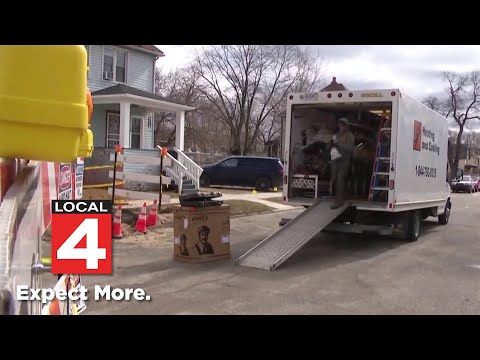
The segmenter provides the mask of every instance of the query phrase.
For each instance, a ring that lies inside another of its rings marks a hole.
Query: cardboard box
[[[198,208],[175,206],[173,210],[174,218],[174,259],[189,262],[208,262],[223,259],[227,259],[231,257],[230,248],[230,205],[222,205],[220,206],[210,206]]]

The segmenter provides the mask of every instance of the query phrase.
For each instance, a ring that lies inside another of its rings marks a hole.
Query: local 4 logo
[[[51,240],[52,246],[52,274],[112,274],[112,201],[85,201],[53,200],[52,205],[52,236]]]

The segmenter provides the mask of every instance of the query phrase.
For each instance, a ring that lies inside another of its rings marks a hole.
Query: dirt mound
[[[147,228],[147,233],[145,234],[137,232],[134,229],[137,215],[134,216],[134,220],[130,219],[130,221],[126,220],[122,225],[124,238],[116,240],[116,242],[132,244],[150,248],[169,245],[173,244],[173,214],[161,214],[157,216],[157,225],[154,227]]]

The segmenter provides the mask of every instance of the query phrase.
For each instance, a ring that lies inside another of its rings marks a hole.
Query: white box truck
[[[429,217],[437,217],[440,224],[448,224],[451,209],[450,190],[447,177],[448,169],[448,122],[444,117],[397,89],[350,91],[330,91],[310,93],[296,93],[288,95],[284,142],[284,174],[283,197],[285,204],[302,205],[307,209],[237,260],[237,264],[247,266],[273,270],[321,231],[338,231],[354,233],[373,233],[389,235],[400,235],[410,241],[416,241],[420,235],[421,221]],[[338,118],[347,118],[350,130],[355,136],[355,146],[347,178],[347,200],[342,208],[330,209],[336,189],[331,179],[331,141],[336,132]]]

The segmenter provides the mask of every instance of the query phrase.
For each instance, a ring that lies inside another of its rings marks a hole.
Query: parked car
[[[268,191],[272,188],[281,186],[283,177],[283,166],[279,158],[239,156],[232,156],[221,161],[213,165],[203,167],[203,172],[200,179],[200,186],[205,187],[212,185],[223,185],[249,187],[254,187],[259,191]]]
[[[465,175],[461,177],[461,178],[453,180],[451,183],[451,189],[454,193],[461,192],[465,192],[472,193],[477,191],[476,185],[475,187],[476,182],[472,176],[470,175]]]

